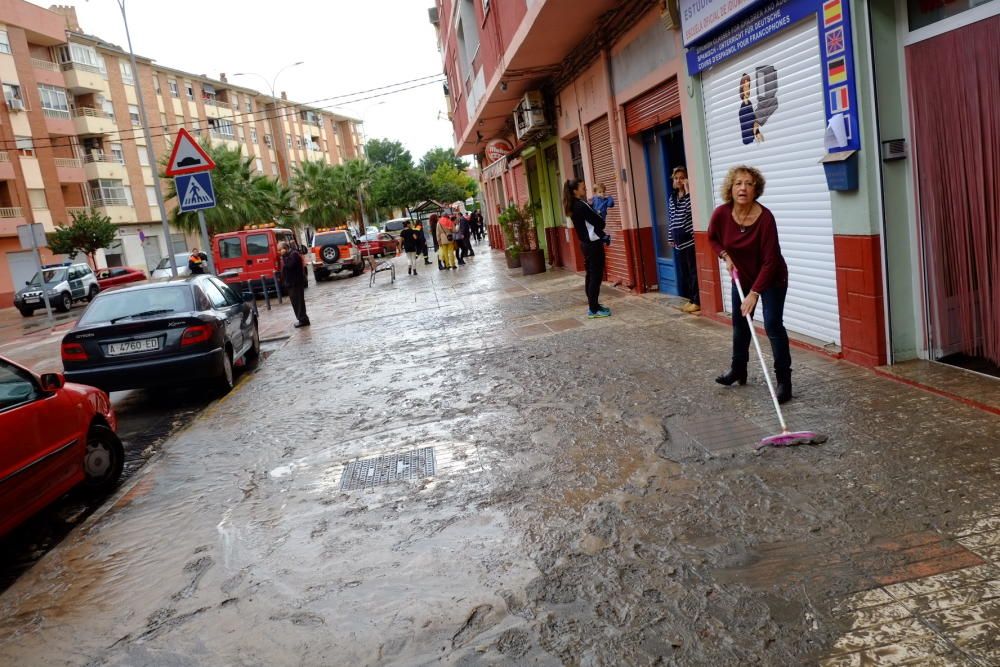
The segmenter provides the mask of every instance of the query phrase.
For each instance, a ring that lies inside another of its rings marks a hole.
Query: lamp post
[[[124,24],[133,76],[141,120],[157,203],[161,217],[162,228],[172,275],[176,277],[178,273],[173,250],[168,219],[164,201],[160,186],[160,180],[158,170],[158,163],[153,144],[144,102],[137,64],[132,45],[125,5],[125,0],[115,0],[120,8]]]
[[[273,102],[275,111],[274,116],[271,120],[276,120],[280,121],[278,110],[278,99],[276,93],[276,83],[279,76],[286,70],[296,66],[304,64],[304,61],[297,61],[281,68],[270,81],[264,75],[254,72],[242,72],[234,73],[233,76],[255,76],[263,80],[269,88]],[[290,172],[288,168],[287,142],[283,141],[276,151],[276,156],[281,150],[281,157],[285,161],[287,177],[286,182],[290,181]],[[277,135],[272,129],[272,135],[276,144],[278,142]],[[279,168],[279,180],[281,176]]]

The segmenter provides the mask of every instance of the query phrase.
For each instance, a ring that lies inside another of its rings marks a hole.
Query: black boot
[[[793,398],[792,393],[791,370],[775,371],[775,375],[777,382],[776,392],[778,404],[784,404]]]
[[[725,386],[729,386],[737,382],[742,386],[746,384],[747,380],[747,367],[746,363],[733,362],[729,371],[715,378],[716,382]]]

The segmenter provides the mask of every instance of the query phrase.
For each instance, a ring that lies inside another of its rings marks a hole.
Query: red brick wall
[[[722,288],[720,274],[718,268],[719,262],[709,243],[707,231],[695,231],[695,246],[702,314],[721,321],[729,321],[728,317],[718,315],[723,311]]]
[[[876,235],[866,236],[846,236],[834,235],[834,244],[841,331],[842,358],[869,367],[884,365],[887,361],[885,332],[884,301],[882,289],[880,237]]]

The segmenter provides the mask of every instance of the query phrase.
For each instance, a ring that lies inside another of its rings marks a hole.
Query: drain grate
[[[348,491],[364,489],[400,481],[408,481],[420,479],[435,475],[435,461],[434,448],[428,447],[399,453],[388,454],[372,458],[353,461],[345,465],[341,480],[341,491]]]

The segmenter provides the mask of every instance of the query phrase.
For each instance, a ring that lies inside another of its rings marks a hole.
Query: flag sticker
[[[827,66],[828,70],[828,84],[832,86],[836,84],[846,83],[847,79],[846,65],[844,57],[841,57],[834,60],[829,61]]]
[[[843,85],[829,90],[830,100],[830,109],[831,113],[838,113],[846,111],[850,108],[849,94],[847,85]]]
[[[843,14],[841,0],[832,0],[823,3],[823,9],[824,27],[829,27],[841,22],[843,18]]]
[[[828,58],[832,57],[844,52],[845,46],[844,28],[841,26],[827,32],[825,36],[826,54]]]

